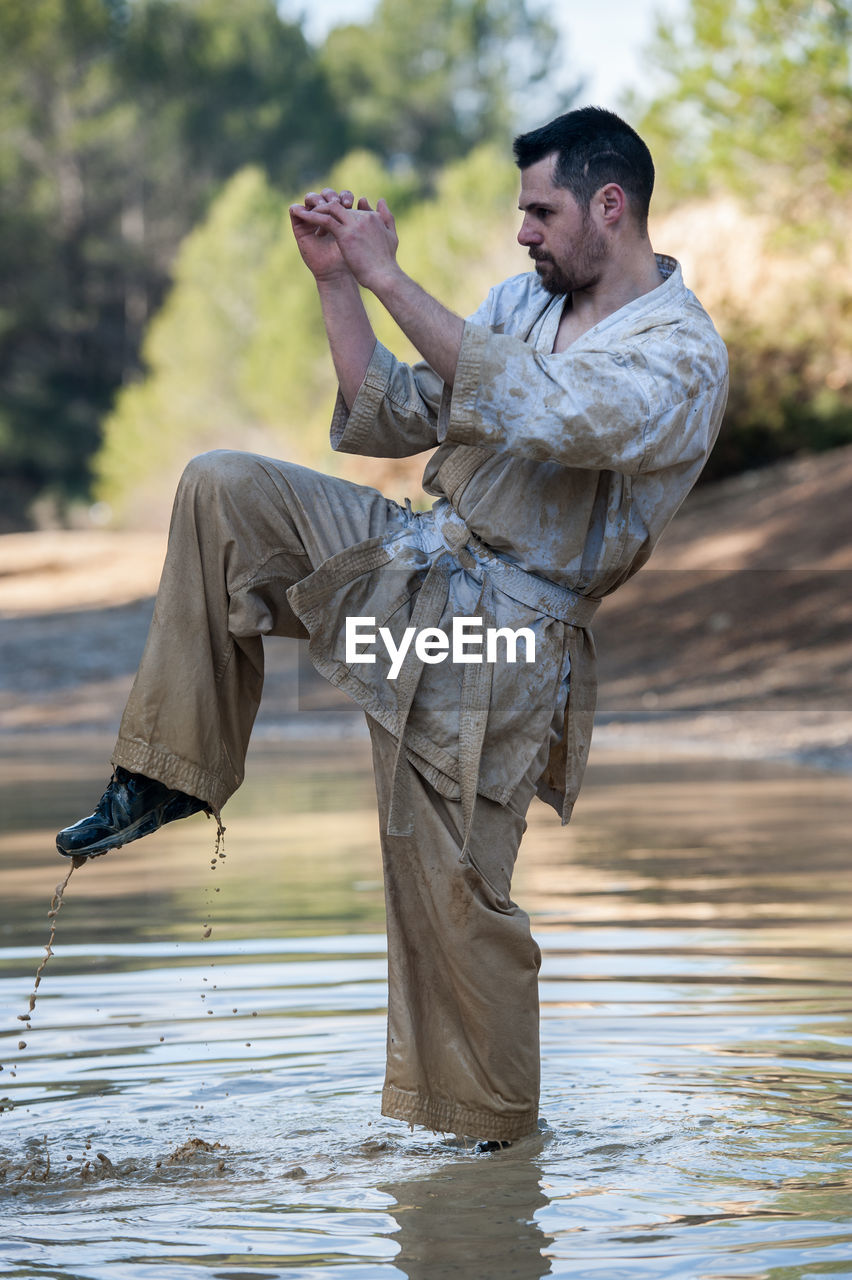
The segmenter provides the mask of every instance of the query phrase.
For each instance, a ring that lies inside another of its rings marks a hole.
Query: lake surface
[[[347,1280],[580,1277],[596,1280],[852,1277],[852,864],[852,789],[849,778],[736,762],[663,762],[598,754],[570,828],[535,801],[513,894],[530,911],[542,950],[543,1132],[491,1157],[379,1116],[385,1037],[385,956],[378,848],[367,743],[330,737],[324,742],[258,742],[248,781],[226,810],[225,858],[214,859],[214,825],[199,816],[78,869],[71,877],[30,1027],[21,1021],[48,935],[47,908],[66,867],[52,849],[55,829],[91,810],[105,784],[105,747],[86,739],[6,739],[0,754],[0,1275],[91,1280],[246,1280],[263,1277]]]

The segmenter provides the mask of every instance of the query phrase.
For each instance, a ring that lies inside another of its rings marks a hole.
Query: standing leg
[[[489,1139],[516,1139],[537,1128],[540,1068],[538,987],[539,949],[531,935],[528,916],[510,900],[511,877],[529,803],[546,756],[546,743],[508,808],[478,796],[468,859],[460,863],[463,824],[460,803],[441,797],[419,773],[410,779],[415,831],[411,837],[387,836],[386,827],[396,741],[383,728],[370,719],[380,818],[386,891],[389,983],[388,1054],[382,1113],[436,1130]]]

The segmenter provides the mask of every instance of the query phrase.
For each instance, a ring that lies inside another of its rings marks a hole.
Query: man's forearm
[[[336,374],[344,400],[351,411],[375,349],[376,338],[365,309],[357,282],[349,273],[330,280],[318,280],[317,285],[323,317]]]
[[[292,209],[298,223],[313,227],[332,236],[353,277],[378,298],[424,358],[449,387],[453,385],[464,331],[464,321],[440,303],[403,272],[396,261],[397,239],[394,220],[384,200],[379,201],[374,212],[365,199],[359,199],[357,211],[336,198],[312,199],[310,207],[296,206]],[[363,322],[369,324],[364,313]]]
[[[397,267],[396,270],[371,283],[369,287],[413,344],[421,355],[449,387],[453,385],[464,332],[464,320],[445,307]]]

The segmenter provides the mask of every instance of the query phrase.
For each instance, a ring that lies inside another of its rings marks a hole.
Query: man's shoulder
[[[671,322],[677,324],[682,333],[690,338],[706,352],[709,358],[714,359],[727,368],[727,349],[713,322],[711,317],[695,294],[684,282],[679,264],[671,260],[675,268],[669,278],[673,286],[666,301],[671,313]]]
[[[675,259],[656,254],[664,278],[662,284],[615,313],[601,326],[611,340],[644,346],[660,343],[670,347],[673,342],[684,348],[694,345],[702,348],[721,362],[726,363],[725,346],[709,315],[693,292],[685,285],[680,265]]]
[[[679,264],[673,259],[666,259],[660,269],[664,277],[660,286],[630,303],[600,326],[598,337],[613,354],[620,349],[622,359],[646,385],[651,401],[660,409],[674,402],[693,400],[699,395],[708,395],[716,401],[727,387],[728,363],[727,350],[710,317],[696,296],[685,284]]]

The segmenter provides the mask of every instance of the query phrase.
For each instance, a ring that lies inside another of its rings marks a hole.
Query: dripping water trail
[[[222,823],[220,813],[216,810],[211,813],[216,821],[217,826],[214,849],[210,865],[211,872],[215,872],[221,861],[225,861],[226,855],[224,844],[225,828]],[[208,886],[206,893],[208,906],[202,926],[202,931],[201,935],[203,940],[209,939],[213,931],[214,914],[213,907],[213,897]],[[213,1007],[206,1006],[206,1012],[208,1016],[214,1016],[215,1011]],[[206,1003],[208,993],[200,993],[200,999]],[[214,982],[211,989],[214,993],[217,989],[217,986]],[[217,885],[213,890],[214,893],[220,893]],[[215,961],[210,964],[211,969],[215,968]],[[204,977],[202,982],[207,983],[208,979]]]
[[[54,953],[53,948],[56,932],[58,914],[63,903],[64,894],[74,870],[85,863],[88,859],[81,857],[73,858],[65,879],[56,887],[47,916],[51,923],[49,937],[45,947],[45,953],[36,972],[33,990],[29,998],[28,1012],[18,1016],[18,1020],[29,1024],[36,1004],[37,996],[43,972],[49,960]],[[27,1047],[25,1042],[20,1042],[19,1048]]]
[[[210,866],[211,871],[215,872],[220,861],[224,862],[226,855],[224,844],[224,838],[226,829],[222,823],[220,814],[218,810],[211,813],[217,824],[217,828],[215,836],[215,844]],[[208,891],[208,900],[210,907],[207,913],[208,918],[202,925],[202,939],[208,939],[212,933],[212,919],[213,915],[212,902]],[[215,892],[219,893],[219,888],[215,887]]]

